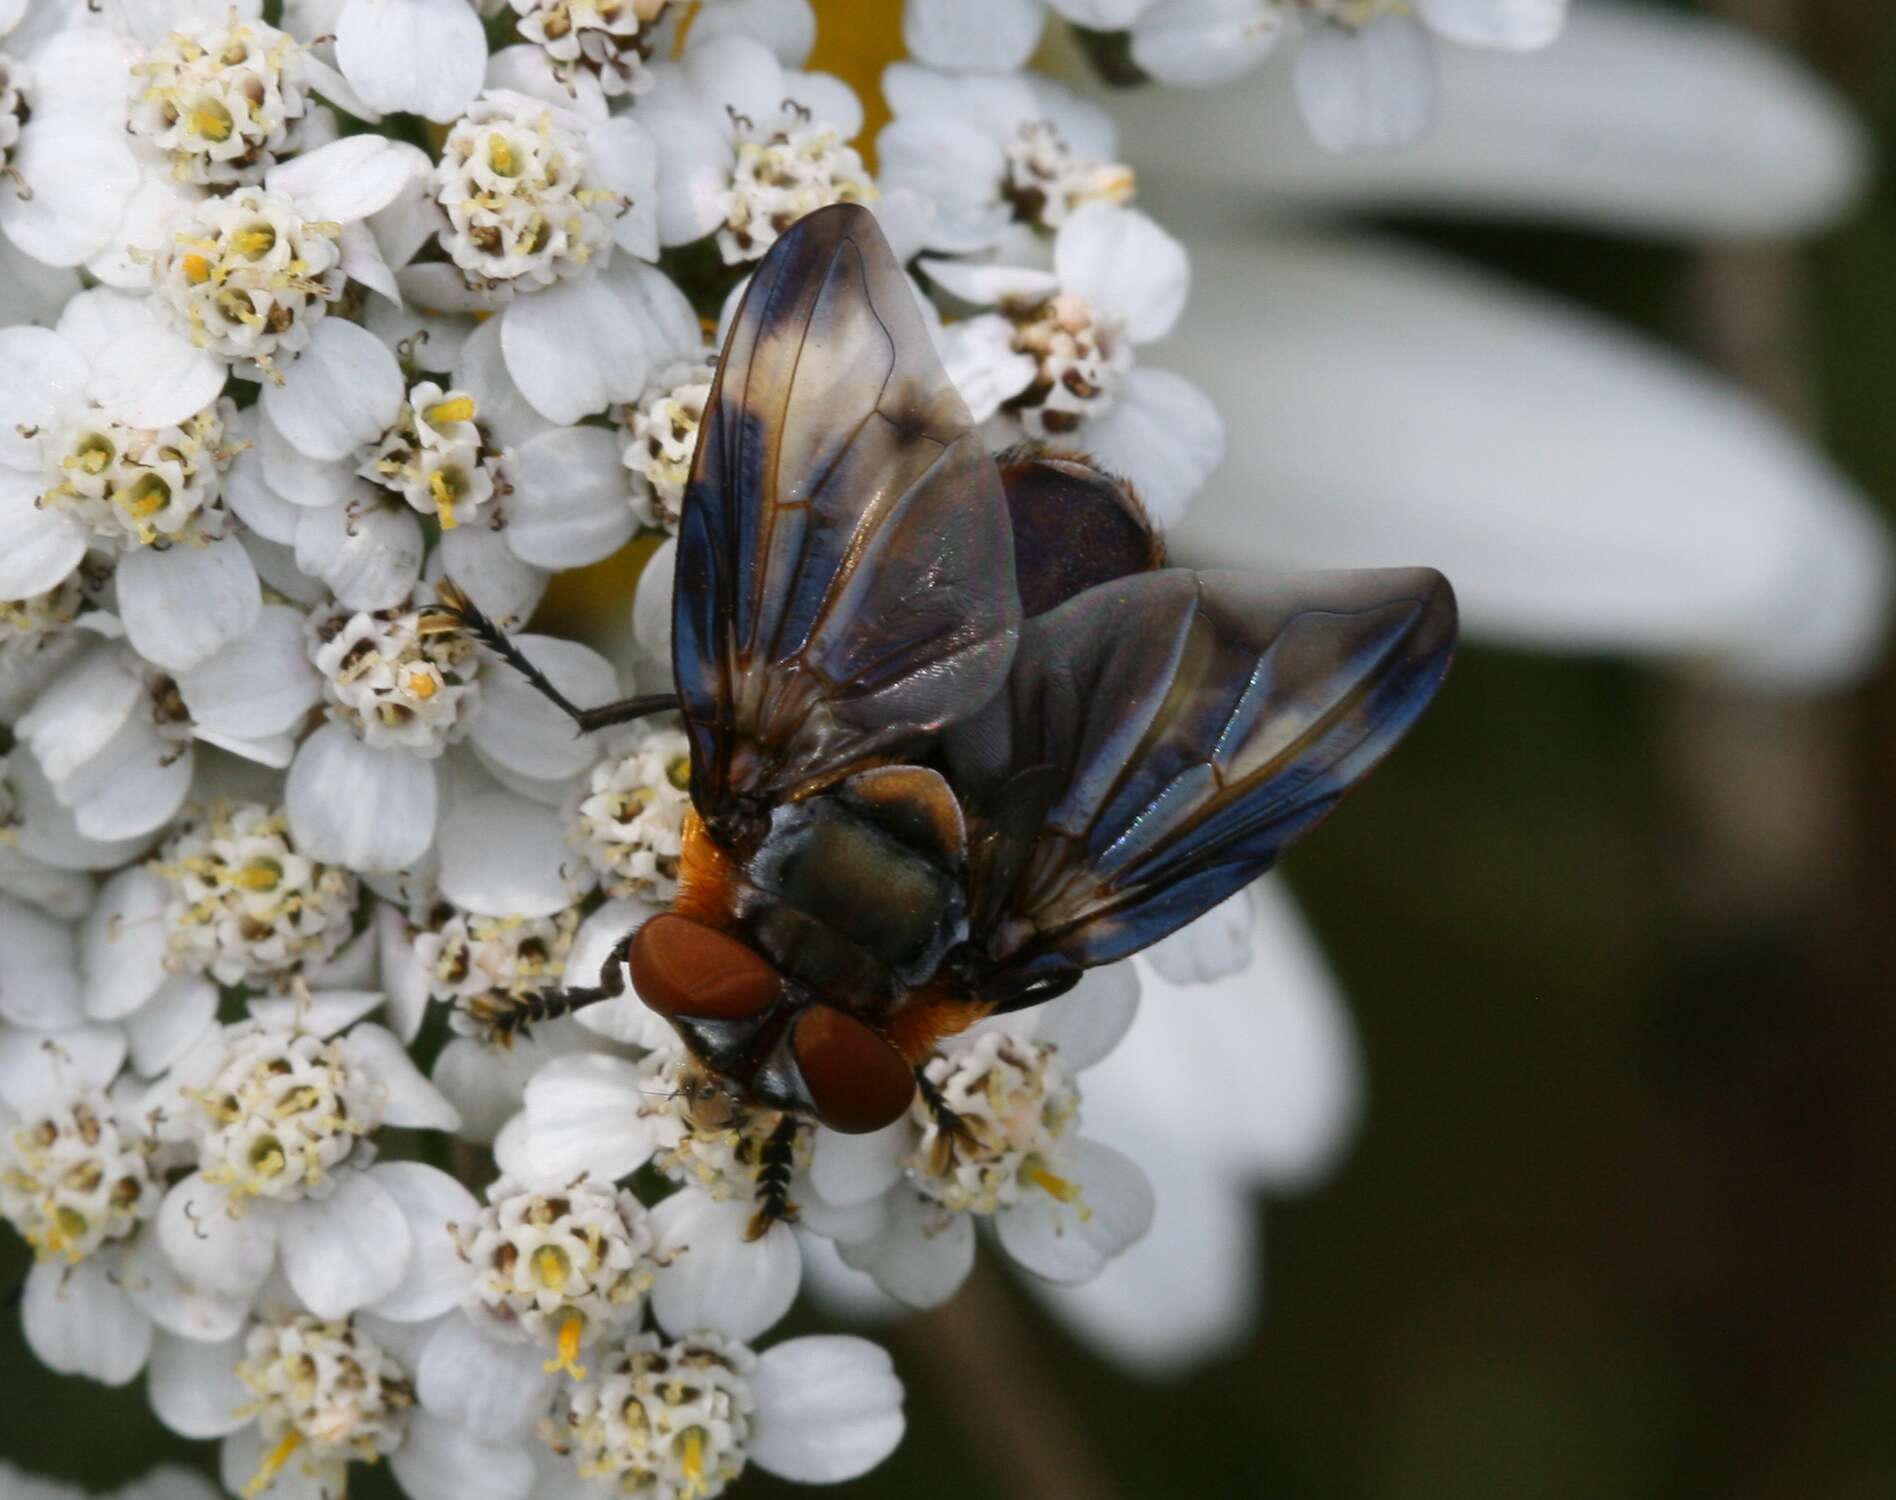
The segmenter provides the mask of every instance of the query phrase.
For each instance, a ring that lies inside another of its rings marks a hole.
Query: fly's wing
[[[982,996],[1003,1007],[1033,1002],[1053,976],[1125,957],[1169,934],[1266,870],[1396,743],[1430,700],[1449,664],[1457,628],[1453,592],[1441,575],[1426,569],[1327,573],[1281,579],[1171,569],[1104,583],[1025,623],[1006,690],[944,740],[952,778],[971,809],[975,891],[971,922]]]
[[[756,272],[727,343],[702,426],[679,535],[673,624],[674,666],[692,753],[692,798],[714,835],[729,841],[753,822],[745,808],[836,778],[872,758],[901,753],[980,707],[1004,682],[1019,630],[1010,533],[997,470],[935,354],[911,288],[868,211],[840,204],[806,216],[775,244]]]

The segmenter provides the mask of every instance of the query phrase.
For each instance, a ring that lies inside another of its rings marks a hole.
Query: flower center
[[[106,1095],[91,1090],[0,1133],[0,1210],[42,1260],[60,1256],[77,1263],[109,1242],[124,1239],[154,1213],[162,1193],[149,1165],[155,1142],[123,1130]]]
[[[519,18],[518,29],[524,39],[540,46],[552,61],[556,76],[568,81],[582,69],[593,74],[608,97],[645,92],[652,81],[645,68],[655,43],[654,26],[666,10],[669,0],[510,0]]]
[[[432,925],[413,935],[415,952],[428,977],[433,998],[454,1007],[449,1022],[460,1035],[487,1036],[524,1000],[557,983],[563,973],[578,923],[578,913],[571,909],[549,917],[488,917],[469,914],[445,905],[435,913]]]
[[[565,1388],[553,1416],[542,1424],[542,1435],[555,1451],[573,1458],[583,1479],[606,1479],[627,1495],[675,1496],[680,1500],[712,1500],[744,1471],[754,1403],[748,1378],[757,1360],[747,1347],[708,1334],[667,1345],[648,1333],[620,1347],[593,1378]]]
[[[222,538],[231,524],[223,503],[222,476],[243,445],[228,436],[236,407],[226,398],[178,424],[164,429],[135,428],[92,412],[48,429],[40,443],[48,482],[39,504],[64,509],[86,525],[96,537],[129,550],[162,542],[202,542]]]
[[[311,106],[304,50],[292,37],[259,21],[214,25],[203,20],[186,22],[132,69],[136,78],[129,119],[131,131],[170,157],[173,178],[182,183],[218,187],[259,182],[269,166],[301,148],[303,124]]]
[[[593,769],[573,817],[568,841],[583,854],[613,895],[637,894],[662,904],[676,897],[684,820],[689,809],[689,742],[679,729],[640,726],[628,732]]]
[[[260,1321],[251,1330],[235,1374],[255,1398],[254,1411],[267,1456],[244,1493],[251,1498],[262,1494],[292,1459],[326,1482],[324,1493],[341,1495],[346,1487],[346,1466],[352,1459],[371,1462],[393,1451],[401,1442],[415,1397],[411,1380],[395,1360],[350,1321],[325,1322],[305,1313]]]
[[[436,515],[445,531],[471,519],[497,495],[494,460],[476,420],[476,403],[470,395],[459,391],[445,392],[435,382],[423,381],[414,387],[395,422],[357,472],[405,499],[417,512]]]
[[[358,894],[356,878],[344,869],[319,864],[297,853],[290,843],[285,811],[260,804],[217,805],[179,829],[165,845],[155,869],[172,886],[164,915],[170,966],[189,972],[208,972],[225,985],[286,974],[307,962],[320,962],[332,956],[349,937]]]
[[[579,133],[558,122],[548,106],[513,96],[482,96],[450,131],[432,179],[436,197],[450,221],[440,243],[472,286],[535,288],[578,273],[611,254],[611,221],[625,206],[623,199],[588,180],[585,141]]]
[[[1113,404],[1121,381],[1133,366],[1133,350],[1115,325],[1101,319],[1082,297],[1064,292],[1042,303],[1003,309],[1015,324],[1014,349],[1034,356],[1038,366],[1033,382],[1004,406],[1018,415],[1030,436],[1045,439],[1069,435],[1086,419],[1100,416]]]
[[[287,1201],[326,1195],[331,1172],[352,1156],[358,1138],[370,1134],[381,1117],[372,1082],[355,1068],[338,1042],[249,1024],[231,1030],[224,1056],[210,1082],[184,1092],[199,1108],[203,1133],[199,1159],[205,1180],[228,1189],[234,1207],[249,1195]]]
[[[856,150],[845,142],[836,126],[813,119],[808,109],[788,100],[778,121],[759,124],[739,115],[734,117],[736,158],[729,184],[721,195],[726,219],[717,237],[724,262],[731,265],[760,258],[791,224],[813,210],[837,202],[869,203],[879,196]]]
[[[708,362],[675,365],[662,374],[651,391],[636,404],[625,407],[621,416],[629,436],[622,458],[629,472],[632,508],[642,524],[677,533],[699,429],[714,375]]]
[[[306,348],[318,323],[341,293],[345,276],[340,266],[339,225],[304,220],[286,195],[243,186],[227,196],[205,199],[171,234],[153,257],[155,295],[176,325],[196,344],[229,359],[252,362],[267,377],[280,380],[275,360]]]
[[[1021,220],[1052,230],[1058,228],[1075,209],[1089,202],[1128,203],[1134,195],[1134,173],[1125,164],[1081,159],[1072,152],[1049,121],[1023,124],[1004,145],[1008,172],[1003,190]]]
[[[546,1368],[583,1380],[587,1370],[577,1362],[581,1351],[636,1325],[653,1278],[652,1238],[644,1207],[629,1193],[583,1179],[558,1195],[533,1194],[504,1179],[494,1187],[478,1221],[460,1233],[461,1252],[478,1274],[465,1305],[469,1312],[514,1337],[532,1340],[553,1351]]]
[[[920,1192],[951,1210],[988,1215],[1042,1192],[1071,1204],[1080,1196],[1066,1164],[1076,1133],[1079,1095],[1056,1064],[1052,1050],[996,1031],[979,1035],[971,1045],[931,1061],[926,1073],[967,1130],[963,1137],[941,1131],[932,1112],[918,1099],[916,1109],[923,1136],[907,1164]]]
[[[412,609],[312,617],[310,656],[324,680],[324,691],[333,716],[350,724],[368,745],[379,748],[403,748],[425,758],[434,758],[466,733],[468,717],[478,701],[477,660],[471,645],[453,632],[428,629],[426,619]]]

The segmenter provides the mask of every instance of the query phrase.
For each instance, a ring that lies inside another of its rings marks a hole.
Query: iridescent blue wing
[[[923,743],[988,700],[1004,682],[1019,630],[1010,533],[997,470],[939,362],[912,290],[869,212],[840,204],[808,215],[779,240],[761,263],[731,331],[703,423],[679,535],[673,622],[674,666],[692,753],[693,802],[714,833],[728,842],[755,824],[765,804]]]
[[[1327,573],[1280,578],[1168,569],[1103,583],[1026,622],[1006,689],[943,740],[952,778],[971,814],[977,988],[1001,1005],[1029,1002],[1033,981],[1124,957],[1168,935],[1266,870],[1388,752],[1430,701],[1449,664],[1456,633],[1455,601],[1446,579],[1427,569]]]

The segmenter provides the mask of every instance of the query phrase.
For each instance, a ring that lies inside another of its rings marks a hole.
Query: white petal
[[[298,566],[326,582],[340,603],[351,609],[376,610],[395,607],[407,601],[420,575],[425,543],[418,516],[407,506],[376,496],[372,488],[363,484],[346,504],[302,512],[294,539]]]
[[[105,870],[119,867],[144,852],[151,842],[147,837],[104,843],[81,836],[69,811],[62,807],[36,759],[29,755],[13,759],[10,776],[22,808],[22,820],[17,829],[17,854],[58,870]]]
[[[370,331],[340,318],[325,318],[317,327],[310,344],[284,373],[282,385],[266,380],[262,388],[261,404],[278,431],[301,453],[320,460],[338,460],[380,437],[399,415],[404,389],[400,367],[392,351]],[[372,4],[375,0],[351,0],[358,4]]]
[[[312,858],[362,871],[401,870],[419,859],[433,841],[438,803],[435,765],[397,750],[373,749],[363,744],[347,727],[332,723],[320,727],[300,748],[289,772],[284,796],[298,849]]]
[[[86,837],[103,840],[137,837],[154,832],[176,813],[188,791],[194,764],[192,753],[162,736],[149,714],[134,713],[106,747],[59,788],[59,797],[71,805],[79,832]]]
[[[85,529],[63,511],[52,507],[41,509],[35,503],[44,486],[42,476],[0,467],[0,525],[9,543],[0,554],[0,600],[21,600],[58,586],[83,557],[87,546]]]
[[[17,1114],[27,1115],[44,1104],[76,1090],[105,1088],[113,1080],[124,1060],[126,1049],[122,1033],[117,1027],[87,1024],[52,1034],[10,1027],[0,1028],[0,1102]]]
[[[73,1266],[56,1261],[40,1261],[28,1272],[20,1316],[26,1342],[43,1365],[60,1374],[81,1375],[110,1386],[127,1385],[144,1366],[153,1341],[153,1327],[111,1277],[110,1257],[95,1255]]]
[[[508,370],[526,399],[550,421],[568,425],[615,402],[635,399],[643,389],[649,365],[638,321],[598,276],[565,280],[513,301],[502,314],[501,342]]]
[[[351,1056],[371,1073],[378,1087],[383,1123],[393,1126],[420,1129],[454,1130],[460,1124],[456,1113],[441,1092],[422,1075],[412,1056],[393,1034],[379,1025],[360,1024],[348,1033],[345,1045]]]
[[[588,132],[586,139],[590,166],[600,186],[621,196],[627,207],[613,221],[613,241],[628,253],[651,261],[657,258],[659,249],[656,218],[657,148],[653,138],[632,115],[620,115]]]
[[[227,505],[254,534],[276,544],[293,544],[302,509],[276,492],[266,477],[256,426],[252,425],[248,440],[250,445],[238,455],[225,479],[224,492]]]
[[[816,19],[809,0],[723,0],[716,6],[702,11],[693,19],[689,41],[696,46],[716,35],[737,34],[749,36],[765,44],[785,67],[799,67],[812,51],[816,37]]]
[[[833,126],[844,140],[852,140],[862,131],[863,111],[854,91],[841,79],[824,72],[788,72],[784,74],[783,96],[810,111],[813,118]]]
[[[177,681],[181,696],[197,724],[231,735],[248,738],[272,735],[295,728],[321,698],[321,679],[309,661],[302,611],[283,605],[265,605],[251,629],[195,669],[180,674]]]
[[[242,1330],[250,1314],[249,1296],[219,1296],[201,1290],[181,1279],[160,1245],[158,1234],[146,1231],[133,1240],[120,1281],[136,1305],[164,1333],[193,1342],[216,1343],[231,1339]]]
[[[403,290],[404,305],[399,307],[383,297],[366,298],[364,317],[367,328],[389,348],[410,347],[421,370],[444,373],[453,367],[467,338],[477,327],[470,318],[458,313],[438,311],[412,304],[405,279],[410,271],[435,269],[453,271],[454,267],[426,264],[396,273],[397,287]]]
[[[501,530],[462,525],[442,535],[424,573],[431,583],[449,577],[485,614],[504,629],[516,629],[528,619],[546,592],[549,572],[521,560],[510,545],[511,528]]]
[[[199,1342],[168,1335],[159,1337],[152,1352],[149,1394],[155,1414],[173,1431],[188,1438],[201,1439],[227,1436],[254,1419],[254,1396],[236,1375],[235,1368],[245,1355],[245,1340],[240,1337],[217,1343]]]
[[[656,1206],[650,1216],[659,1266],[650,1296],[656,1321],[675,1337],[705,1330],[748,1343],[770,1328],[790,1309],[800,1281],[801,1260],[795,1237],[786,1223],[774,1222],[762,1237],[752,1242],[744,1237],[755,1209],[748,1201],[735,1199],[719,1202],[689,1186]]]
[[[565,841],[565,820],[555,811],[502,791],[457,801],[439,828],[442,894],[463,909],[487,916],[551,916],[572,904],[577,894],[565,871],[575,857]]]
[[[1086,971],[1079,984],[1068,994],[1015,1018],[1003,1018],[997,1023],[1005,1027],[1010,1019],[1018,1030],[1021,1022],[1035,1041],[1058,1049],[1060,1066],[1069,1073],[1091,1068],[1115,1050],[1133,1026],[1139,1009],[1141,987],[1137,972],[1131,964],[1122,962]]]
[[[1141,1238],[1150,1229],[1155,1211],[1152,1187],[1139,1167],[1120,1152],[1091,1140],[1080,1140],[1071,1169],[1082,1197],[1071,1205],[1043,1192],[1005,1209],[995,1216],[995,1230],[1002,1247],[1024,1268],[1048,1280],[1063,1283],[1079,1283],[1097,1275],[1111,1259]]]
[[[1144,960],[1171,984],[1182,985],[1211,982],[1243,970],[1253,956],[1254,908],[1248,888],[1222,902],[1210,911],[1144,951]]]
[[[393,1198],[409,1225],[412,1253],[404,1281],[374,1305],[373,1312],[395,1321],[416,1322],[446,1313],[460,1301],[472,1273],[458,1250],[453,1230],[458,1225],[471,1225],[479,1215],[479,1205],[471,1193],[450,1175],[419,1162],[390,1162],[371,1167],[369,1176]]]
[[[311,458],[297,450],[276,428],[265,410],[254,407],[256,451],[264,481],[284,500],[299,507],[330,507],[362,491],[362,482],[352,473],[350,465]]]
[[[640,115],[658,147],[658,235],[664,246],[686,245],[706,236],[725,219],[721,196],[728,182],[733,152],[727,136],[709,123],[690,114],[666,108],[643,109]]]
[[[1447,39],[1469,45],[1517,51],[1536,50],[1550,45],[1559,35],[1567,13],[1567,0],[1418,0],[1417,10],[1424,22],[1434,31]]]
[[[649,919],[659,908],[639,899],[621,898],[604,903],[581,923],[568,956],[564,983],[588,987],[600,983],[603,969],[612,949]],[[575,1015],[575,1023],[584,1030],[615,1041],[654,1050],[676,1044],[676,1035],[666,1022],[640,1001],[621,965],[624,993],[619,998],[589,1006]]]
[[[640,648],[669,672],[671,663],[671,622],[676,563],[676,537],[668,537],[654,552],[641,571],[635,590],[631,614],[634,634]]]
[[[119,608],[129,641],[146,660],[175,673],[195,667],[254,626],[261,611],[261,594],[255,569],[241,542],[229,536],[202,546],[177,546],[162,550],[144,548],[120,558],[116,574]]]
[[[1112,1121],[1160,1112],[1174,1135],[1192,1139],[1199,1154],[1214,1157],[1242,1180],[1295,1188],[1319,1180],[1333,1168],[1360,1117],[1363,1099],[1362,1064],[1348,1013],[1317,944],[1278,876],[1267,877],[1252,888],[1257,920],[1248,967],[1211,983],[1176,985],[1140,962],[1149,999],[1127,1042],[1083,1080],[1089,1120],[1099,1122],[1099,1134],[1139,1155],[1134,1137],[1112,1129]],[[1227,1101],[1208,1119],[1195,1101],[1208,1096]]]
[[[1547,302],[1417,256],[1330,241],[1198,245],[1201,285],[1173,354],[1204,387],[1221,393],[1227,418],[1246,438],[1168,543],[1180,564],[1252,568],[1434,564],[1455,580],[1467,633],[1546,649],[1646,651],[1713,659],[1731,671],[1788,684],[1843,679],[1865,667],[1880,643],[1889,589],[1889,548],[1884,529],[1842,477],[1754,401],[1670,354]]]
[[[528,43],[503,47],[488,57],[485,74],[485,92],[507,91],[538,99],[590,123],[605,121],[608,111],[606,99],[596,75],[582,66],[564,77],[548,53],[542,47]]]
[[[463,1428],[440,1420],[424,1409],[411,1415],[403,1442],[389,1461],[409,1500],[524,1500],[534,1483],[535,1467],[529,1452],[521,1447],[488,1443]]]
[[[1033,382],[1039,367],[1033,355],[1013,349],[1014,324],[999,314],[984,314],[960,320],[944,330],[939,351],[946,371],[977,423],[989,420],[1005,402],[1026,389]]]
[[[78,919],[91,906],[95,892],[93,882],[83,875],[53,869],[24,854],[15,846],[0,846],[0,891],[49,915],[68,921]]]
[[[78,1024],[84,1019],[74,931],[68,924],[55,921],[37,910],[0,897],[0,1019],[35,1030],[59,1030]]]
[[[101,890],[99,900],[82,925],[80,958],[84,980],[84,1000],[87,1014],[96,1020],[115,1020],[130,1013],[149,1001],[165,981],[163,962],[168,948],[162,918],[168,894],[164,883],[144,865],[133,865],[112,876]]]
[[[154,311],[149,298],[124,294],[107,287],[94,287],[75,296],[60,313],[56,327],[58,335],[85,358],[89,370],[111,346],[129,334],[165,326]]]
[[[389,140],[377,134],[360,134],[339,139],[271,167],[265,178],[265,188],[294,197],[304,218],[345,223],[361,220],[389,205],[417,174],[429,168],[424,153],[411,144]]]
[[[1285,11],[1273,0],[1157,0],[1132,26],[1131,56],[1140,69],[1158,82],[1195,88],[1224,83],[1252,70],[1275,45],[1285,30]]]
[[[1296,96],[1311,133],[1320,145],[1334,152],[1386,150],[1410,144],[1421,137],[1433,117],[1436,83],[1434,50],[1425,29],[1410,17],[1390,14],[1379,17],[1358,30],[1324,24],[1303,39],[1296,50],[1294,74]]]
[[[973,1267],[975,1251],[974,1223],[971,1215],[949,1211],[909,1188],[900,1188],[889,1195],[887,1220],[882,1232],[872,1240],[838,1247],[846,1264],[871,1275],[884,1292],[910,1307],[929,1308],[942,1305],[958,1291]]]
[[[821,1484],[842,1482],[864,1474],[892,1453],[904,1434],[903,1389],[887,1351],[865,1339],[841,1334],[791,1339],[762,1353],[750,1382],[757,1405],[749,1455],[765,1470],[795,1482]]]
[[[1118,1135],[1129,1150],[1138,1150],[1149,1164],[1157,1206],[1153,1230],[1084,1285],[1061,1286],[1033,1279],[1030,1289],[1087,1344],[1139,1376],[1152,1379],[1198,1367],[1243,1345],[1254,1333],[1264,1272],[1257,1205],[1230,1176],[1195,1150],[1192,1137],[1175,1138],[1133,1119],[1108,1122],[1127,1126]]]
[[[81,287],[77,273],[68,269],[48,266],[14,247],[10,240],[0,237],[0,327],[27,324],[49,325],[56,320],[60,309]]]
[[[139,294],[150,288],[152,276],[149,259],[141,258],[164,244],[172,222],[204,199],[201,189],[174,181],[168,172],[147,172],[142,176],[116,228],[85,263],[85,269],[108,286]]]
[[[1227,203],[1244,200],[1244,190],[1316,201],[1545,217],[1671,235],[1767,236],[1800,233],[1832,221],[1861,196],[1872,158],[1864,128],[1835,89],[1784,51],[1743,29],[1701,15],[1597,0],[1574,10],[1559,43],[1529,57],[1448,48],[1439,53],[1443,101],[1438,122],[1423,141],[1404,151],[1344,161],[1312,144],[1283,80],[1268,77],[1242,89],[1184,98],[1161,90],[1116,93],[1113,104],[1153,180],[1206,166],[1202,143],[1212,134],[1246,140],[1252,148],[1220,157],[1215,193]]]
[[[549,1028],[541,1026],[530,1041],[516,1040],[512,1047],[502,1047],[467,1037],[452,1037],[442,1049],[431,1074],[431,1080],[456,1109],[462,1121],[457,1136],[478,1143],[493,1143],[503,1126],[521,1110],[527,1080],[548,1055],[536,1044]]]
[[[1124,323],[1127,336],[1136,344],[1163,337],[1173,327],[1185,305],[1190,287],[1190,266],[1184,247],[1144,212],[1097,201],[1081,206],[1062,224],[1055,241],[1055,273],[1062,290],[1078,293],[1099,311]]]
[[[219,995],[215,984],[197,975],[168,976],[153,997],[127,1018],[125,1023],[133,1070],[147,1077],[155,1077],[176,1062],[214,1023]]]
[[[185,1280],[216,1295],[248,1299],[262,1285],[276,1259],[278,1221],[275,1215],[253,1205],[236,1218],[229,1213],[225,1191],[204,1182],[201,1174],[194,1173],[174,1185],[165,1196],[155,1223],[161,1248],[177,1273]]]
[[[528,1149],[536,1177],[567,1181],[584,1173],[608,1182],[628,1175],[649,1159],[656,1145],[640,1114],[644,1102],[642,1074],[634,1064],[615,1057],[583,1054],[553,1059],[527,1085],[525,1100],[528,1122]]]
[[[61,412],[77,404],[83,396],[88,374],[87,360],[68,340],[50,329],[30,327],[0,328],[0,464],[37,474],[43,466],[37,431],[53,424]]]
[[[342,1172],[334,1192],[326,1200],[305,1200],[285,1207],[282,1220],[281,1247],[285,1272],[293,1289],[311,1311],[322,1318],[341,1317],[385,1297],[402,1284],[413,1250],[407,1220],[389,1192],[366,1174],[354,1170]]]
[[[9,161],[33,189],[30,199],[15,192],[10,181],[0,197],[0,228],[17,248],[36,259],[55,266],[76,266],[107,248],[140,181],[140,167],[122,132],[106,120],[64,118],[41,120],[24,132]]]
[[[506,1342],[487,1336],[469,1317],[455,1315],[444,1320],[425,1345],[416,1370],[417,1391],[426,1409],[465,1432],[481,1432],[503,1438],[527,1433],[547,1409],[556,1388],[556,1378],[545,1372],[546,1351],[530,1342]]]
[[[843,1134],[819,1125],[816,1130],[810,1172],[813,1186],[826,1202],[841,1207],[862,1203],[889,1190],[901,1179],[901,1160],[916,1148],[916,1134],[913,1124],[905,1118],[881,1130],[864,1134]]]
[[[17,735],[26,743],[50,780],[61,788],[62,800],[70,800],[63,785],[110,746],[146,695],[142,681],[120,649],[103,642],[58,676],[16,724]]]
[[[533,437],[556,429],[527,402],[508,372],[501,344],[502,321],[491,317],[478,325],[464,342],[452,367],[451,386],[466,390],[476,401],[476,414],[482,429],[502,445],[517,447]],[[696,330],[695,313],[691,325]]]
[[[1150,517],[1163,531],[1176,525],[1226,455],[1226,438],[1223,420],[1209,397],[1194,383],[1169,371],[1140,366],[1128,373],[1118,401],[1100,419],[1086,425],[1084,437],[1088,450],[1100,465],[1131,478]]]
[[[953,296],[975,305],[992,305],[1007,300],[1033,301],[1049,297],[1059,290],[1059,280],[1051,270],[972,261],[960,261],[924,258],[920,267],[929,279]]]
[[[371,230],[362,222],[344,223],[339,240],[340,266],[348,279],[377,294],[380,299],[399,305],[401,298],[399,284]],[[374,326],[368,330],[379,339],[383,336]]]
[[[293,996],[254,997],[245,1002],[249,1015],[267,1026],[302,1031],[320,1038],[327,1038],[338,1034],[375,1010],[385,999],[379,991],[325,988],[305,996],[299,993]]]
[[[383,113],[410,111],[441,123],[455,119],[480,88],[486,61],[486,41],[478,15],[462,0],[347,0],[337,25],[336,56],[342,71],[366,103]]]
[[[548,781],[570,776],[590,766],[598,753],[593,736],[576,734],[573,722],[509,667],[498,665],[482,674],[482,706],[470,732],[471,741],[482,756],[527,776]],[[618,682],[610,662],[586,646],[549,636],[522,634],[513,638],[520,649],[570,701],[584,708],[610,702],[618,696]]]
[[[630,504],[626,472],[620,460],[623,438],[597,427],[569,427],[548,432],[519,445],[507,472],[515,490],[508,500],[508,543],[518,556],[541,567],[558,570],[596,562],[615,551],[632,537],[638,526]]]
[[[127,333],[102,352],[92,366],[89,393],[107,415],[137,427],[161,428],[183,421],[213,403],[224,387],[227,366],[170,329],[153,324]]]
[[[1025,65],[1038,43],[1045,16],[1038,0],[905,0],[902,37],[907,51],[921,62],[944,69],[1008,71]]]

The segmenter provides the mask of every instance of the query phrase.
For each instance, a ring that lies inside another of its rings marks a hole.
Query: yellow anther
[[[488,159],[493,170],[504,178],[516,175],[519,170],[518,160],[510,144],[503,135],[495,132],[488,137]]]
[[[232,248],[252,261],[259,259],[273,248],[277,239],[275,228],[268,224],[258,224],[237,232],[231,238]]]
[[[702,1429],[694,1427],[687,1430],[683,1437],[683,1450],[681,1466],[688,1483],[686,1496],[696,1496],[705,1492],[704,1458],[704,1434]]]
[[[210,262],[203,254],[191,253],[183,257],[182,268],[186,279],[195,284],[200,284],[209,279],[211,272]]]
[[[230,884],[245,890],[256,891],[266,891],[274,889],[279,883],[283,873],[281,867],[273,862],[256,860],[232,872],[227,877]]]
[[[437,426],[452,423],[472,421],[476,414],[476,404],[471,396],[462,395],[434,403],[424,409],[423,415],[430,424]]]
[[[232,117],[223,105],[214,100],[200,100],[190,113],[190,121],[193,131],[202,138],[214,142],[221,143],[230,137],[233,127]]]
[[[433,675],[425,670],[418,670],[409,674],[405,684],[406,690],[411,697],[424,702],[431,700],[438,690],[438,685]]]
[[[454,528],[458,523],[454,513],[455,490],[442,470],[437,470],[429,476],[429,490],[436,502],[438,518],[444,530]]]
[[[561,1324],[555,1356],[544,1363],[543,1370],[549,1374],[565,1372],[575,1380],[584,1380],[588,1370],[577,1362],[584,1326],[584,1317],[576,1312],[570,1312]]]
[[[256,1473],[245,1485],[242,1492],[245,1500],[254,1500],[273,1483],[290,1459],[301,1446],[304,1440],[300,1432],[292,1428],[265,1458]]]
[[[544,1289],[559,1291],[564,1288],[569,1275],[570,1263],[565,1253],[556,1246],[546,1245],[535,1252],[532,1261],[534,1272]]]
[[[1074,1203],[1079,1199],[1081,1192],[1079,1185],[1052,1173],[1036,1161],[1031,1161],[1023,1170],[1023,1175],[1031,1182],[1063,1203]]]

